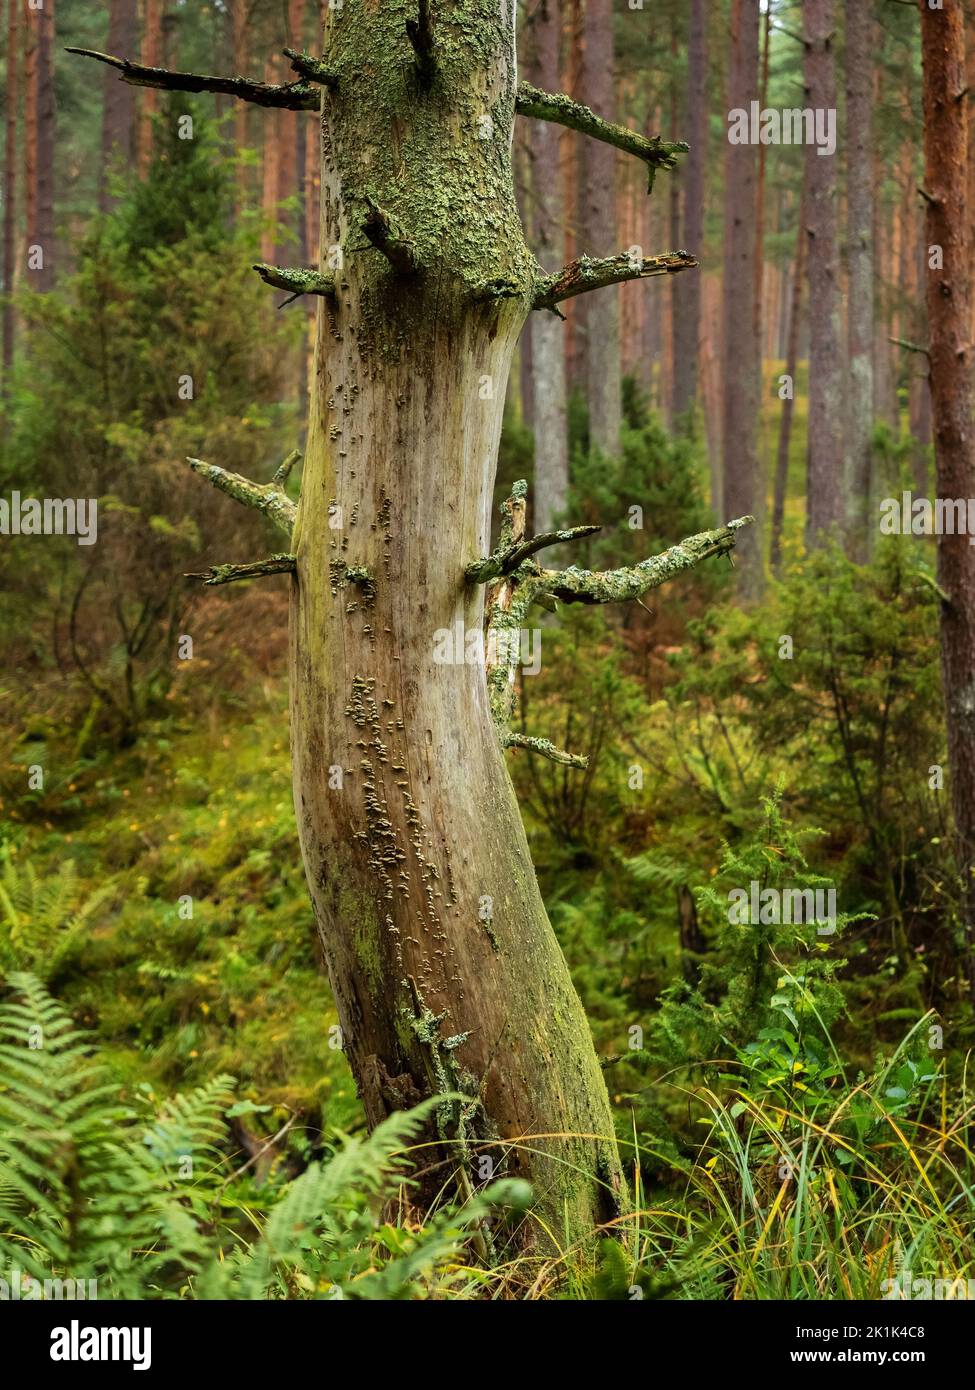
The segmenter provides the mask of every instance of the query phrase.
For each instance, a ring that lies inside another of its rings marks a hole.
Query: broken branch
[[[366,196],[367,211],[363,224],[364,232],[371,244],[384,255],[398,274],[407,275],[415,273],[419,267],[413,243],[390,215],[371,198]]]
[[[278,267],[262,263],[255,263],[252,267],[267,285],[283,290],[294,296],[306,295],[335,296],[335,277],[311,269]]]
[[[656,168],[673,168],[680,154],[687,152],[689,146],[683,141],[668,142],[656,137],[647,137],[618,124],[603,120],[588,107],[574,101],[565,94],[544,92],[523,81],[516,91],[516,110],[518,114],[556,123],[611,145],[642,160],[648,168],[648,192],[652,191]]]
[[[417,69],[422,81],[429,83],[435,71],[433,30],[430,12],[429,0],[418,0],[418,19],[407,19],[405,25],[407,34],[414,49],[417,61]]]
[[[322,95],[316,86],[301,82],[279,85],[249,80],[240,76],[228,77],[173,71],[141,64],[86,48],[68,47],[66,51],[73,54],[89,57],[118,69],[122,80],[132,85],[168,90],[224,94],[268,108],[299,110],[318,110]]]
[[[293,530],[297,512],[296,506],[286,495],[283,490],[273,484],[257,484],[241,475],[195,458],[188,458],[189,466],[218,489],[242,504],[261,510],[279,529],[290,537]]]
[[[533,304],[534,309],[554,310],[557,303],[583,293],[632,280],[671,274],[697,267],[698,261],[684,249],[648,258],[632,258],[626,254],[596,259],[584,256],[572,261],[554,274],[542,277],[537,284]]]
[[[307,80],[334,90],[338,84],[337,74],[322,61],[305,52],[286,47],[282,50],[289,59],[292,69]]]
[[[587,756],[572,754],[558,748],[550,740],[508,730],[503,736],[502,740],[504,747],[516,747],[537,753],[559,764],[584,770],[588,768],[589,760]]]
[[[203,572],[183,576],[202,580],[205,585],[217,585],[274,574],[294,572],[296,568],[296,556],[292,554],[276,554],[259,561],[242,564],[227,564],[214,566]]]
[[[573,528],[541,534],[509,545],[503,548],[499,546],[489,557],[468,566],[465,571],[466,578],[473,583],[485,583],[495,578],[513,573],[522,563],[543,548],[585,538],[603,529],[598,525],[582,525]]]

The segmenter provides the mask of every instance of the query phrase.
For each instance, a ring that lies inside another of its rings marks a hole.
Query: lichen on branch
[[[739,530],[753,522],[751,515],[739,518],[722,527],[692,535],[662,553],[637,564],[608,571],[587,570],[574,566],[564,570],[543,569],[526,549],[533,543],[524,539],[526,482],[518,480],[501,506],[502,522],[499,543],[491,557],[467,568],[465,576],[469,582],[479,582],[482,573],[487,583],[487,678],[490,709],[503,747],[521,747],[564,765],[585,768],[587,759],[558,749],[546,739],[511,730],[520,651],[520,634],[532,604],[539,601],[550,607],[553,601],[592,604],[639,600],[643,594],[711,557],[731,554]],[[558,533],[568,539],[579,538],[579,532],[600,529],[589,527]],[[523,555],[515,567],[510,567],[513,556]]]
[[[259,484],[238,474],[196,458],[188,458],[189,466],[218,489],[242,504],[260,510],[273,522],[275,526],[290,538],[293,531],[297,512],[297,508],[281,487],[274,484]]]
[[[291,268],[274,266],[264,263],[255,263],[252,267],[267,285],[286,291],[294,297],[305,295],[335,296],[335,277],[309,268]]]
[[[602,119],[588,107],[561,93],[547,93],[523,81],[517,88],[516,109],[518,114],[559,124],[613,146],[640,159],[646,164],[648,172],[648,192],[652,191],[655,173],[658,168],[671,169],[675,164],[679,155],[688,151],[688,145],[681,141],[667,142],[658,137],[647,137],[624,126]]]
[[[275,554],[258,561],[240,564],[227,564],[214,566],[203,572],[185,575],[186,578],[201,579],[206,586],[217,585],[275,574],[294,572],[296,567],[296,556],[292,554]]]
[[[697,267],[698,263],[695,257],[685,250],[678,250],[651,257],[632,257],[626,254],[605,258],[592,258],[585,255],[570,262],[553,274],[541,277],[536,285],[533,306],[536,310],[547,309],[555,311],[557,303],[586,292],[629,281],[673,274]]]

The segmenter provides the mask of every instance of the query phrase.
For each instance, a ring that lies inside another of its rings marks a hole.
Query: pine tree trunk
[[[754,322],[757,223],[756,146],[749,144],[729,144],[726,156],[725,201],[725,244],[723,301],[723,506],[728,515],[747,513],[759,516],[763,508],[757,441],[760,377],[759,344]],[[732,0],[729,108],[748,110],[750,102],[758,97],[759,0]],[[753,598],[762,591],[763,573],[760,527],[751,527],[739,548],[742,593]]]
[[[975,497],[975,424],[972,319],[972,211],[967,205],[969,145],[965,101],[965,36],[961,9],[957,3],[933,12],[920,0],[921,20],[927,244],[941,249],[942,267],[927,269],[930,377],[938,498],[963,500]],[[941,605],[941,661],[948,741],[951,793],[960,868],[967,895],[966,922],[970,944],[975,938],[975,741],[975,550],[964,533],[938,537],[938,582],[946,597]],[[975,995],[975,970],[969,961],[968,977]]]
[[[108,178],[118,165],[122,171],[129,169],[134,152],[135,114],[135,88],[118,80],[114,72],[107,70],[105,75],[101,149],[102,159],[100,175],[99,204],[101,211],[108,211],[112,201],[109,193]],[[131,53],[136,50],[138,22],[137,13],[137,0],[111,0],[108,28],[107,51],[112,54]]]
[[[4,394],[9,393],[10,377],[14,360],[15,336],[15,318],[12,294],[14,285],[16,257],[17,121],[18,65],[18,7],[21,0],[7,0],[7,75],[5,101],[5,156],[3,194],[3,278],[2,357]]]
[[[165,0],[145,0],[142,51],[141,61],[148,66],[160,66],[162,62],[163,44],[163,15]],[[138,165],[140,174],[144,177],[147,172],[152,158],[153,136],[152,127],[153,119],[159,108],[159,93],[148,87],[141,92],[138,131]]]
[[[590,298],[584,311],[591,444],[612,457],[618,453],[621,422],[621,374],[619,289],[614,287]],[[616,255],[620,250],[616,218],[616,154],[610,145],[588,140],[583,145],[582,186],[584,240],[591,255],[602,256]],[[585,41],[582,63],[582,101],[606,120],[615,119],[613,19],[613,0],[586,0]]]
[[[533,273],[514,203],[510,152],[515,76],[513,11],[490,0],[469,0],[436,27],[436,71],[428,88],[410,62],[400,8],[347,0],[327,18],[325,53],[339,85],[326,99],[322,172],[322,243],[361,243],[368,191],[411,246],[422,269],[398,275],[378,249],[347,256],[334,303],[321,303],[308,444],[293,546],[297,555],[290,630],[294,791],[301,847],[349,1058],[371,1124],[429,1091],[463,1089],[480,1099],[465,1119],[446,1101],[439,1120],[446,1152],[476,1180],[474,1145],[502,1171],[530,1177],[544,1217],[572,1241],[617,1207],[621,1179],[606,1091],[582,1008],[543,906],[479,665],[437,660],[444,632],[482,630],[483,589],[464,583],[464,567],[489,549],[490,511],[505,388]],[[515,297],[485,298],[478,287],[502,278],[518,288]]]
[[[770,550],[770,562],[773,572],[778,574],[781,561],[781,546],[794,409],[795,387],[798,363],[804,269],[804,257],[807,240],[806,222],[806,183],[804,178],[800,196],[797,220],[796,245],[792,282],[791,304],[785,369],[785,373],[789,380],[789,393],[782,403],[775,475]]]
[[[564,325],[552,314],[539,314],[532,323],[532,369],[535,428],[535,461],[534,484],[535,530],[542,532],[553,529],[555,518],[566,514],[569,480]],[[533,248],[544,270],[555,271],[564,259],[564,239],[561,228],[563,210],[560,198],[559,127],[542,121],[532,123],[531,135],[535,189],[534,204]],[[555,91],[559,85],[560,20],[556,0],[544,0],[533,25],[536,86]]]
[[[849,424],[848,455],[850,462],[847,520],[850,553],[861,561],[869,554],[871,530],[870,507],[873,421],[874,417],[873,386],[873,201],[871,167],[874,25],[870,5],[851,5],[847,11],[846,48],[847,145],[848,291]]]
[[[839,269],[836,233],[836,156],[822,156],[815,144],[809,143],[805,151],[808,198],[808,243],[807,248],[810,335],[808,416],[807,541],[811,546],[843,523],[844,394],[841,370],[843,361],[839,303]],[[834,47],[835,27],[834,0],[804,0],[805,68],[805,106],[821,111],[836,108]]]
[[[705,183],[709,103],[707,84],[708,69],[707,46],[708,0],[691,0],[689,22],[687,96],[686,101],[687,137],[691,147],[682,171],[684,192],[682,245],[696,255],[703,253]],[[674,411],[677,418],[685,416],[695,403],[697,393],[698,361],[701,324],[701,279],[692,275],[689,284],[682,286],[674,305]]]

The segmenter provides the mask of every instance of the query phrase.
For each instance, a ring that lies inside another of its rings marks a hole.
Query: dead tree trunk
[[[678,149],[607,124],[573,102],[516,82],[513,9],[487,0],[419,7],[404,29],[400,8],[349,0],[327,15],[324,60],[291,55],[302,81],[281,85],[149,72],[111,59],[128,79],[184,89],[222,91],[268,106],[322,111],[322,245],[346,248],[332,272],[259,267],[269,285],[318,296],[318,338],[305,465],[297,510],[284,491],[291,459],[264,486],[198,460],[192,466],[237,500],[262,509],[290,539],[290,551],[239,572],[293,572],[290,631],[291,729],[296,816],[303,857],[350,1063],[371,1125],[423,1095],[441,1094],[436,1139],[469,1183],[476,1157],[491,1155],[496,1169],[530,1178],[540,1220],[573,1242],[620,1209],[623,1185],[606,1091],[583,1010],[544,909],[503,753],[508,746],[577,766],[584,760],[509,729],[520,633],[535,601],[612,602],[635,598],[706,557],[728,553],[744,520],[688,540],[630,569],[601,573],[542,569],[535,557],[543,546],[579,533],[524,538],[524,483],[505,503],[501,544],[487,556],[491,500],[508,366],[526,317],[589,290],[693,267],[689,256],[582,258],[544,276],[528,251],[516,213],[510,155],[514,112],[560,122],[630,151],[651,167],[672,165]],[[234,579],[233,567],[222,567],[209,581]],[[545,1230],[527,1223],[523,1240]]]
[[[963,501],[975,495],[975,423],[972,325],[972,209],[967,207],[969,157],[966,102],[964,23],[960,5],[951,3],[940,10],[929,10],[925,0],[919,0],[921,13],[925,170],[926,238],[929,250],[927,285],[930,377],[938,498]],[[948,741],[951,793],[960,868],[966,893],[966,923],[970,944],[975,938],[975,666],[975,550],[964,533],[938,536],[938,583],[941,590],[941,661]],[[975,995],[975,972],[969,962],[968,975]]]

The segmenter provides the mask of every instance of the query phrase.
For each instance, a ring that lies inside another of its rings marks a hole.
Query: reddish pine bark
[[[961,7],[954,3],[934,12],[919,0],[921,13],[926,211],[926,238],[929,248],[941,247],[941,267],[932,254],[927,271],[928,344],[938,498],[967,499],[975,496],[975,421],[973,408],[972,283],[972,212],[968,205],[968,119],[965,104],[965,36]],[[975,857],[975,549],[965,534],[938,537],[938,583],[945,596],[941,605],[941,661],[948,741],[951,795],[960,868],[966,891],[966,925],[970,943],[975,935],[975,880],[971,874]],[[969,963],[968,975],[975,995],[975,971]]]
[[[852,5],[847,10],[846,47],[848,275],[849,279],[847,337],[849,386],[849,473],[847,487],[847,520],[850,553],[861,560],[869,553],[872,440],[874,411],[872,358],[874,325],[873,242],[873,198],[871,168],[874,23],[869,5]]]
[[[17,147],[18,38],[18,0],[7,0],[7,48],[6,133],[4,180],[3,260],[3,285],[4,293],[2,335],[2,356],[4,391],[8,389],[9,377],[14,358],[15,322],[13,303],[11,297],[14,283],[16,254],[16,183]]]
[[[143,64],[161,67],[163,59],[163,13],[165,0],[145,0],[145,18],[141,57]],[[159,108],[159,92],[145,87],[141,90],[138,132],[138,164],[140,175],[145,176],[152,158],[152,120]]]

